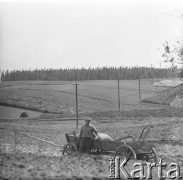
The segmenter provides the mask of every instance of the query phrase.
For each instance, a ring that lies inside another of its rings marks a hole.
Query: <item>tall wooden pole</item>
[[[153,67],[151,63],[151,82],[153,85]]]
[[[78,129],[78,85],[80,84],[76,83],[73,85],[75,85],[75,89],[76,101],[76,129]]]
[[[139,103],[141,100],[141,88],[140,75],[139,78]]]
[[[119,80],[118,81],[118,110],[120,116],[120,93]]]
[[[141,88],[140,75],[139,70],[138,68],[138,73],[139,85],[139,103],[141,100]]]
[[[78,127],[78,86],[76,82],[76,130]]]

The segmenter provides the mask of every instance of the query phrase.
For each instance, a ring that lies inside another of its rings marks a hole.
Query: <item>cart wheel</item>
[[[62,152],[62,155],[72,155],[77,153],[78,152],[77,149],[76,145],[72,143],[69,143],[65,145]]]
[[[136,160],[136,153],[135,152],[130,146],[126,145],[121,145],[123,146],[118,147],[115,152],[115,156],[117,156],[121,158],[126,158],[127,160],[130,159]]]
[[[157,163],[157,154],[154,148],[152,147],[149,154],[147,156],[147,161],[148,161],[152,162]]]

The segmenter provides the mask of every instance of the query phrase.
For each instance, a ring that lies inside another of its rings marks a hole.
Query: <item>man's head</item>
[[[89,125],[91,120],[91,118],[90,117],[86,117],[85,120],[85,125]]]

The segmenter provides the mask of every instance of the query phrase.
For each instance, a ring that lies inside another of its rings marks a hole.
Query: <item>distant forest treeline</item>
[[[19,70],[15,70],[11,71],[7,70],[2,72],[1,76],[1,80],[4,81],[11,81],[32,80],[41,80],[45,81],[49,80],[54,81],[72,81],[91,80],[114,80],[118,79],[123,80],[129,80],[129,79],[133,80],[138,79],[138,75],[139,73],[141,79],[158,78],[167,78],[174,77],[175,73],[170,69],[161,68],[137,67],[121,67],[117,68],[113,67],[105,67],[101,68],[81,68],[55,69],[51,69]]]

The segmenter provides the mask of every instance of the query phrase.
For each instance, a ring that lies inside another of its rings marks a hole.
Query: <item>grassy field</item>
[[[0,104],[8,104],[17,107],[23,107],[29,109],[36,110],[44,112],[53,112],[62,114],[68,116],[75,114],[75,88],[72,82],[37,82],[2,82],[0,88]],[[82,81],[78,88],[79,113],[103,112],[104,111],[118,111],[117,81]],[[138,104],[139,100],[138,84],[138,80],[125,80],[120,82],[120,92],[121,108],[122,110],[129,106]],[[142,99],[151,95],[155,92],[150,80],[141,80],[141,97]]]
[[[60,117],[75,117],[75,88],[71,82],[2,82],[0,88],[0,103],[16,107],[31,109],[44,112],[53,112],[51,113],[43,113],[38,117],[31,117],[23,119],[15,117],[9,118],[0,118],[0,128],[8,129],[5,130],[0,129],[0,163],[0,167],[1,171],[0,178],[17,179],[79,179],[108,179],[109,168],[108,157],[104,156],[81,156],[65,157],[60,155],[62,149],[30,138],[22,135],[17,135],[15,142],[15,133],[6,130],[15,130],[50,141],[63,147],[66,143],[65,134],[74,130],[76,126],[75,121],[71,120],[64,121]],[[182,108],[177,108],[169,106],[163,106],[155,104],[138,103],[138,80],[130,81],[120,81],[121,109],[121,116],[117,112],[117,85],[116,81],[83,81],[78,88],[79,98],[79,117],[89,116],[93,117],[92,124],[97,128],[99,132],[106,133],[115,139],[129,135],[132,135],[137,141],[142,128],[151,124],[152,128],[146,140],[153,141],[159,158],[163,158],[167,162],[176,162],[180,164],[183,177],[183,135],[182,131],[183,125],[182,121],[183,113]],[[157,90],[152,87],[151,80],[143,80],[141,86],[143,98],[157,94]],[[80,119],[78,133],[81,126],[84,122]],[[156,171],[153,179],[158,179]],[[2,110],[8,113],[8,110]],[[51,114],[55,112],[60,114]],[[165,88],[158,89],[159,91]]]

